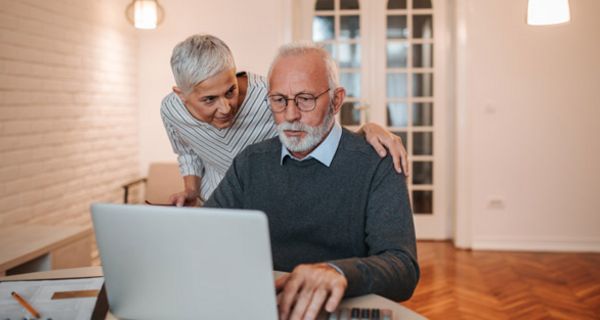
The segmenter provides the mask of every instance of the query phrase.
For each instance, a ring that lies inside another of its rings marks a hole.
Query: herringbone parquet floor
[[[421,270],[421,278],[413,297],[403,305],[431,319],[600,319],[600,254],[588,253],[555,253],[470,251],[457,249],[449,242],[418,242],[418,253]]]

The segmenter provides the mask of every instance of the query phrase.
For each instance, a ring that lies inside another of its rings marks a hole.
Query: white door
[[[449,59],[447,5],[445,0],[297,0],[294,4],[294,40],[310,40],[321,43],[330,51],[340,67],[340,81],[347,91],[347,99],[340,113],[339,120],[346,127],[354,129],[366,122],[374,122],[384,126],[401,137],[408,151],[411,165],[411,176],[407,179],[415,220],[418,239],[446,239],[451,237],[449,152],[451,141],[449,100],[447,79]]]

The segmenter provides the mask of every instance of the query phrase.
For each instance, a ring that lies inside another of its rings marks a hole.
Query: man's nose
[[[285,120],[289,122],[292,122],[297,120],[300,119],[301,115],[300,111],[298,107],[293,99],[289,100],[286,107],[284,111],[285,115]]]

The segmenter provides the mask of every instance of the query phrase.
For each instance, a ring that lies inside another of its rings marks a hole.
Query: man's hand
[[[410,172],[407,156],[407,152],[400,137],[392,133],[379,125],[372,123],[368,123],[359,128],[359,133],[364,131],[365,138],[369,144],[371,144],[378,154],[382,157],[386,156],[388,150],[392,158],[395,168],[398,173],[403,172],[405,176],[409,176]]]
[[[311,320],[316,318],[324,303],[327,312],[333,312],[338,306],[343,297],[345,291],[347,287],[347,279],[331,266],[325,263],[320,263],[316,264],[305,264],[297,266],[292,272],[277,279],[275,285],[278,293],[277,298],[279,310],[279,320],[297,320],[302,319]]]
[[[199,205],[199,195],[197,191],[190,190],[186,190],[172,195],[169,198],[169,202],[174,205],[178,207],[184,207],[182,206],[190,207],[194,207]]]

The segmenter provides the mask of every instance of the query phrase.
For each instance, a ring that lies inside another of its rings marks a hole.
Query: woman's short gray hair
[[[171,66],[176,84],[185,94],[190,93],[197,84],[221,72],[235,67],[233,56],[228,46],[221,40],[215,36],[204,34],[197,34],[189,37],[175,46],[172,53],[171,60]]]
[[[329,93],[330,97],[333,97],[334,89],[339,87],[338,69],[335,61],[327,50],[321,46],[312,42],[295,42],[281,46],[276,56],[271,64],[268,75],[269,79],[271,77],[272,69],[279,59],[288,56],[294,56],[312,53],[316,53],[320,55],[325,64],[329,88],[331,89]]]

